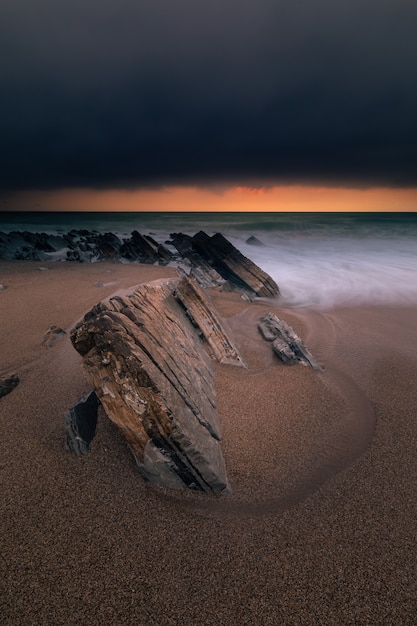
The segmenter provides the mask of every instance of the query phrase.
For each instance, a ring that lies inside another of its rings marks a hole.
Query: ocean
[[[0,216],[0,232],[20,231],[60,233],[76,229],[95,230],[99,232],[112,232],[122,237],[127,236],[134,230],[151,235],[158,241],[166,241],[172,232],[181,232],[192,235],[202,229],[210,235],[220,231],[245,255],[249,257],[275,279],[281,290],[281,302],[283,306],[324,308],[358,305],[417,305],[417,213],[228,213],[176,212],[156,213],[152,212],[72,213],[20,213],[2,212]],[[250,236],[256,237],[262,245],[252,245],[246,242]]]

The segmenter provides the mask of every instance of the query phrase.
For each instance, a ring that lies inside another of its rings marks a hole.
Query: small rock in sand
[[[42,343],[43,346],[49,349],[56,343],[56,341],[66,334],[66,331],[59,327],[55,326],[51,326],[45,334]]]
[[[0,377],[0,398],[8,394],[18,385],[20,381],[19,377],[15,374],[7,377]]]

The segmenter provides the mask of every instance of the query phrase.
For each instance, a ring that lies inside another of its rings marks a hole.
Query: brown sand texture
[[[144,483],[127,445],[115,427],[102,413],[89,455],[77,458],[64,450],[64,413],[88,388],[81,371],[81,360],[66,335],[49,349],[41,344],[46,330],[54,324],[68,331],[94,303],[118,290],[174,273],[175,269],[135,265],[45,263],[43,271],[33,262],[0,263],[0,281],[6,288],[0,294],[0,374],[18,373],[21,384],[0,401],[1,522],[0,623],[10,625],[288,625],[411,625],[417,623],[417,359],[417,314],[413,308],[361,308],[322,312],[274,309],[278,304],[262,300],[247,304],[236,294],[210,293],[231,328],[249,367],[245,369],[216,365],[217,406],[223,429],[223,451],[233,492],[231,497],[170,490]],[[294,326],[325,371],[281,364],[257,330],[258,317],[271,310]]]

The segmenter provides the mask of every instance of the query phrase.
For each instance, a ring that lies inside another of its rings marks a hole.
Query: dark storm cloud
[[[417,18],[417,4],[403,0],[274,0],[174,0],[74,0],[65,3],[54,0],[4,0],[0,9],[1,135],[1,186],[5,189],[46,188],[66,186],[127,187],[181,184],[305,182],[309,183],[417,185],[417,83],[415,76],[417,41],[414,28]]]

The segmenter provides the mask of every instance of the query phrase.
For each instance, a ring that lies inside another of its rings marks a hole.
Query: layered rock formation
[[[286,322],[280,319],[274,313],[268,313],[259,319],[258,327],[265,340],[271,342],[273,350],[283,362],[291,365],[301,363],[309,366],[316,370],[323,370],[306,347],[299,336],[295,332]]]
[[[51,235],[46,233],[16,232],[4,233],[0,231],[0,258],[7,260],[25,260],[40,261],[58,258],[70,261],[89,262],[104,260],[116,261],[125,260],[151,264],[158,263],[164,266],[171,261],[173,255],[167,247],[154,241],[152,237],[133,231],[130,237],[120,238],[112,232],[100,233],[84,230],[72,230],[67,233],[60,235]]]
[[[249,297],[273,297],[279,294],[278,287],[271,277],[238,250],[222,235],[218,233],[211,237],[202,231],[192,237],[181,233],[171,234],[171,239],[163,243],[158,243],[153,237],[133,231],[130,237],[120,238],[112,232],[100,233],[85,230],[73,230],[60,236],[43,233],[17,232],[6,233],[0,232],[0,259],[41,261],[57,259],[82,262],[92,262],[104,260],[119,261],[133,261],[143,263],[164,265],[173,262],[182,267],[184,272],[188,274],[203,287],[219,287],[225,290],[237,290]],[[255,238],[250,238],[250,242],[255,242]]]
[[[172,242],[182,256],[188,258],[194,267],[200,267],[205,262],[223,278],[236,288],[241,290],[252,296],[265,297],[273,297],[279,295],[279,288],[271,277],[243,254],[221,234],[217,233],[211,237],[202,231],[192,237],[179,233],[171,234]]]
[[[212,363],[208,352],[220,361],[242,365],[243,361],[208,298],[189,278],[157,281],[141,285],[127,297],[116,296],[96,305],[72,331],[71,339],[76,350],[82,355],[85,374],[110,419],[117,424],[130,446],[144,477],[151,481],[173,487],[184,487],[205,491],[224,492],[229,490],[224,461],[220,447],[220,426],[215,407]]]
[[[194,281],[189,278],[185,278],[178,283],[174,293],[175,297],[184,309],[187,316],[195,328],[198,328],[201,337],[207,342],[210,355],[218,362],[246,367],[239,351],[231,340],[230,331],[220,317],[212,303],[201,288]]]

